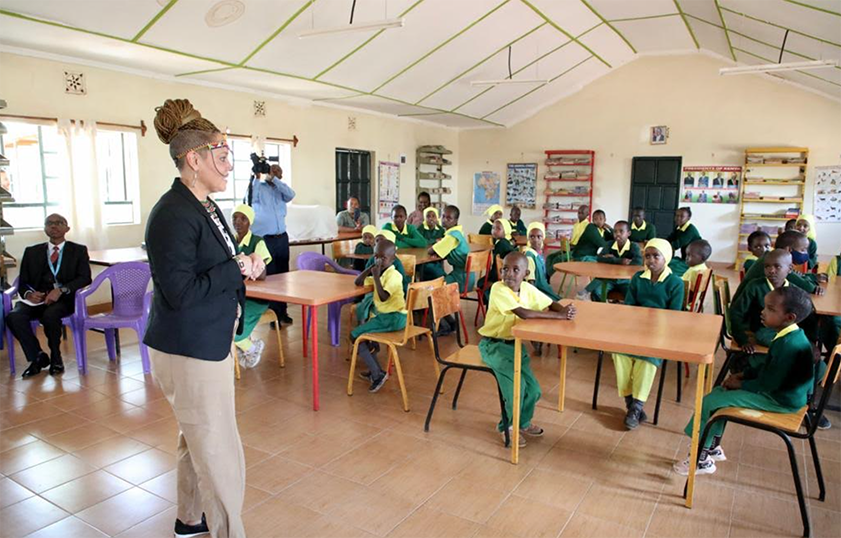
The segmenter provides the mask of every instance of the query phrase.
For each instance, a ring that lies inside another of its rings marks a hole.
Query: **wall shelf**
[[[550,218],[551,213],[577,213],[577,204],[586,203],[592,209],[593,184],[595,160],[595,152],[591,150],[545,150],[546,157],[545,164],[548,170],[543,176],[546,183],[543,221],[547,228],[546,234],[547,238],[558,239],[571,236],[572,226],[577,222],[577,218]],[[562,187],[558,189],[565,192],[558,192],[549,188],[550,183],[578,183],[580,187],[588,186],[586,192],[582,191],[576,192],[573,187],[566,188]],[[570,199],[568,208],[560,208],[561,202],[551,202],[551,198],[563,198]],[[575,177],[562,177],[566,175],[571,176]]]
[[[444,196],[451,193],[451,189],[444,185],[452,180],[452,175],[444,172],[444,167],[452,165],[452,161],[443,157],[447,155],[453,155],[452,151],[441,145],[423,145],[416,148],[416,196],[423,191],[428,192],[430,196],[431,206],[437,208],[441,213],[447,204],[444,200]]]

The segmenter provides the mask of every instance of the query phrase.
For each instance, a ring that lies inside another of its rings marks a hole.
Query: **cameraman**
[[[272,164],[268,169],[268,173],[262,173],[268,163],[262,162],[263,167],[255,166],[255,177],[250,184],[249,201],[255,214],[252,230],[254,234],[263,238],[273,260],[267,266],[267,274],[270,275],[288,272],[290,255],[288,234],[286,228],[287,203],[292,201],[295,196],[294,190],[282,181],[282,170],[278,164]],[[271,302],[269,306],[276,314],[281,323],[292,324],[293,320],[288,316],[286,303]]]

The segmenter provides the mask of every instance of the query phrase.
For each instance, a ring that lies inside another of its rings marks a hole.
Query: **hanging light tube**
[[[501,85],[524,84],[546,84],[551,81],[544,79],[500,79],[498,80],[474,80],[469,83],[473,86],[494,86]]]
[[[372,31],[396,28],[402,28],[405,24],[405,17],[389,19],[379,21],[365,22],[345,25],[334,27],[306,30],[299,33],[297,38],[306,38],[319,36]]]
[[[719,70],[719,75],[735,75],[780,72],[799,70],[820,69],[837,67],[839,63],[835,60],[815,60],[813,61],[792,62],[782,63],[762,64],[747,66],[723,68]]]

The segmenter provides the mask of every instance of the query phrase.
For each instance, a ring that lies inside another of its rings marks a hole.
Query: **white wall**
[[[841,164],[841,103],[758,75],[721,77],[717,70],[725,64],[704,54],[675,56],[643,57],[586,86],[583,90],[547,108],[509,129],[489,129],[462,131],[459,137],[459,176],[464,183],[457,198],[465,216],[469,211],[472,193],[468,183],[474,171],[496,170],[504,180],[508,162],[539,162],[538,178],[544,174],[544,149],[592,149],[596,151],[594,207],[605,210],[610,223],[628,217],[631,165],[633,156],[682,156],[684,165],[743,165],[745,147],[762,146],[804,146],[810,149],[806,212],[812,211],[814,166]],[[732,262],[735,257],[739,205],[692,204],[695,222],[704,237],[712,242],[714,261]],[[819,254],[838,254],[841,249],[841,224],[823,224],[818,227]],[[670,126],[670,137],[666,146],[653,146],[648,143],[649,127],[657,125]],[[462,221],[474,230],[485,219],[468,215]],[[542,218],[539,211],[525,211],[525,221]],[[545,183],[539,179],[537,191],[542,193]]]

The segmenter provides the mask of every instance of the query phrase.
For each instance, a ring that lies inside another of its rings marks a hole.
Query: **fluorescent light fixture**
[[[733,75],[780,72],[798,70],[821,69],[826,68],[837,67],[839,63],[835,60],[816,60],[812,61],[764,64],[739,67],[721,68],[719,72],[720,75]]]
[[[546,84],[551,81],[544,79],[500,79],[498,80],[474,80],[469,83],[473,86],[495,86],[500,85],[523,84]]]
[[[379,21],[365,22],[328,28],[312,29],[303,31],[298,34],[298,38],[304,38],[329,35],[370,31],[382,30],[394,28],[402,28],[405,24],[405,18],[401,18],[387,19]]]

